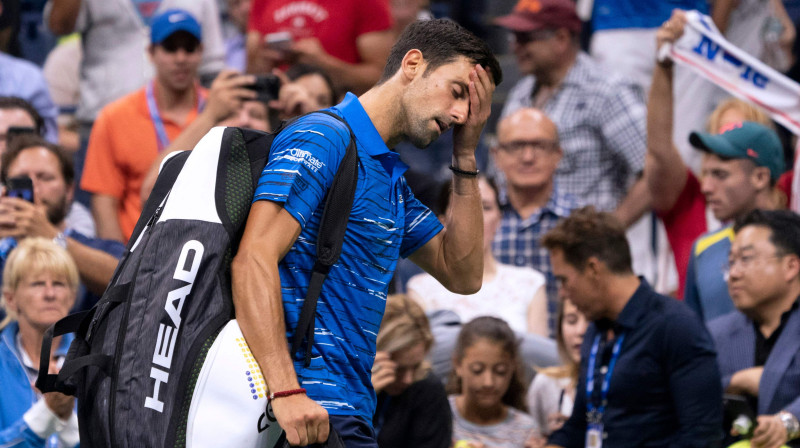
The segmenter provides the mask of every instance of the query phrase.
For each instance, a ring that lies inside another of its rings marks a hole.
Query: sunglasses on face
[[[539,41],[546,40],[550,38],[554,35],[554,30],[546,29],[542,30],[538,30],[529,32],[513,32],[511,36],[514,42],[520,45],[524,45],[533,42]]]

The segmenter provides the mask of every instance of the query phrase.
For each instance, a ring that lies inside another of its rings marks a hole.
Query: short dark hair
[[[34,123],[35,132],[39,135],[43,135],[44,133],[45,123],[43,118],[31,103],[19,97],[9,96],[0,96],[0,110],[7,110],[20,109],[25,111],[31,118]]]
[[[582,270],[590,257],[595,257],[606,264],[610,271],[616,274],[627,274],[632,273],[632,262],[624,225],[610,213],[597,211],[593,206],[587,206],[572,212],[569,217],[562,220],[542,238],[542,245],[549,250],[558,249],[563,252],[565,261],[574,267]]]
[[[379,83],[383,83],[394,75],[400,69],[402,60],[408,51],[415,49],[420,51],[428,65],[425,74],[441,66],[454,61],[457,57],[462,56],[482,66],[490,71],[496,86],[502,82],[503,74],[499,63],[491,50],[485,42],[452,20],[446,19],[434,19],[432,20],[420,20],[412,23],[406,27],[392,48]]]
[[[309,75],[318,75],[323,78],[323,80],[331,93],[332,105],[336,104],[338,96],[338,93],[331,78],[327,72],[320,67],[314,65],[298,63],[293,65],[286,70],[286,75],[291,81],[295,81],[300,78]]]
[[[8,179],[8,170],[10,166],[16,159],[22,151],[36,147],[40,147],[44,148],[54,155],[60,164],[61,172],[65,182],[68,185],[72,185],[74,178],[74,167],[72,158],[59,146],[49,142],[40,136],[32,135],[20,135],[12,140],[0,159],[0,182],[6,183]]]
[[[781,254],[793,254],[800,257],[800,215],[788,210],[754,210],[736,220],[734,227],[734,232],[737,233],[746,226],[759,226],[767,228],[771,231],[770,241]]]

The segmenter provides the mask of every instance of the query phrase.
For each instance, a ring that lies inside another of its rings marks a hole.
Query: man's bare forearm
[[[48,26],[53,33],[59,35],[64,35],[72,33],[74,31],[82,0],[52,0],[52,6],[48,22]]]
[[[650,194],[647,183],[644,177],[640,177],[629,190],[626,196],[616,209],[614,213],[619,220],[627,227],[629,227],[642,217],[650,208]]]

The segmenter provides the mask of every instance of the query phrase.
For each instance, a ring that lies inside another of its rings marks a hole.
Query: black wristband
[[[457,175],[460,175],[470,177],[475,177],[479,174],[479,170],[471,171],[462,170],[451,165],[449,168],[451,171]]]

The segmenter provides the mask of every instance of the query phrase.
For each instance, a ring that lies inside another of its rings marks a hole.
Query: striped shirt
[[[646,145],[646,109],[643,91],[633,81],[610,72],[581,52],[555,94],[545,105],[544,111],[557,126],[564,154],[556,172],[556,181],[563,190],[604,211],[613,211],[644,168]],[[527,76],[519,81],[509,93],[502,115],[506,116],[523,107],[531,107],[535,81],[534,76]]]
[[[557,286],[552,270],[548,252],[540,243],[541,237],[554,227],[558,221],[569,216],[572,211],[582,205],[574,196],[561,192],[555,185],[550,198],[546,205],[524,220],[505,198],[505,194],[501,194],[501,205],[502,217],[500,226],[494,237],[492,249],[494,255],[500,263],[530,267],[545,275],[548,301],[549,327],[552,334],[554,329],[554,318],[556,314],[558,301]]]
[[[344,118],[354,131],[359,157],[359,179],[341,255],[324,283],[317,307],[311,365],[305,368],[302,357],[296,356],[294,366],[302,387],[306,388],[308,395],[333,415],[358,415],[371,422],[376,401],[371,382],[371,373],[377,334],[384,312],[388,286],[400,256],[407,257],[443,229],[435,216],[414,197],[402,175],[406,168],[397,155],[388,149],[356,97],[348,93],[344,101],[330,110]],[[316,238],[325,197],[351,138],[347,126],[334,118],[323,114],[313,114],[298,119],[275,138],[270,159],[261,176],[254,199],[280,202],[302,227],[300,235],[279,265],[288,341],[293,336],[304,300],[316,254]]]

